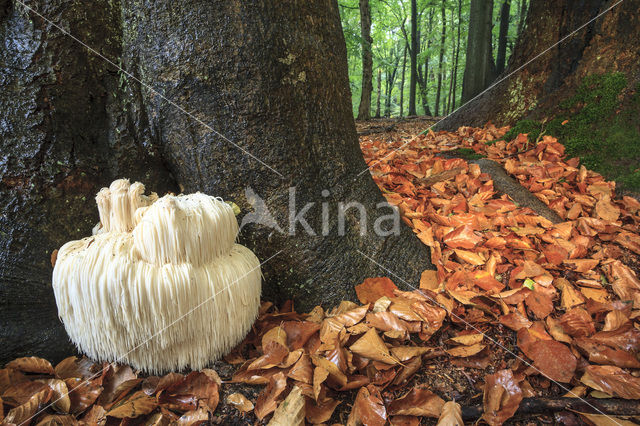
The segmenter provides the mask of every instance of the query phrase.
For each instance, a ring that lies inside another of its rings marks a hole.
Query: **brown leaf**
[[[282,328],[286,331],[287,339],[287,344],[291,350],[296,350],[302,348],[307,342],[312,335],[319,331],[320,327],[320,323],[309,321],[286,321],[282,324]]]
[[[306,418],[309,423],[316,424],[321,424],[329,421],[335,409],[340,403],[340,401],[327,398],[319,402],[317,402],[310,398],[306,398]]]
[[[588,338],[578,338],[574,340],[576,345],[588,357],[589,361],[598,364],[613,365],[624,368],[640,368],[640,360],[632,353],[625,350],[610,347],[603,344],[599,344]]]
[[[227,397],[227,403],[231,405],[238,410],[243,413],[248,412],[254,409],[253,403],[246,398],[243,394],[239,393],[233,393]]]
[[[389,404],[389,415],[409,415],[416,416],[439,417],[445,401],[427,389],[414,387],[406,394],[400,398],[393,401]]]
[[[359,300],[363,304],[374,303],[381,297],[386,296],[390,298],[394,296],[394,291],[398,287],[387,277],[376,277],[374,278],[366,278],[362,284],[355,286],[356,294]]]
[[[119,418],[133,418],[150,413],[157,407],[158,403],[155,397],[148,396],[147,394],[142,391],[138,391],[116,404],[107,412],[107,416]]]
[[[369,359],[375,360],[389,364],[396,364],[397,360],[389,353],[389,350],[377,333],[375,329],[372,328],[367,332],[352,345],[350,346],[350,350],[355,353]]]
[[[276,341],[269,341],[263,348],[264,354],[251,363],[247,368],[247,370],[251,370],[266,369],[274,367],[278,365],[286,358],[289,353],[287,347]]]
[[[176,383],[184,381],[184,375],[179,373],[171,372],[162,377],[150,376],[145,379],[142,384],[142,390],[148,395],[152,395],[161,391]]]
[[[454,248],[473,249],[482,239],[481,237],[477,236],[474,232],[473,228],[467,225],[465,225],[457,228],[445,235],[442,240],[448,247]]]
[[[633,300],[634,294],[640,291],[640,281],[631,269],[618,260],[614,260],[610,265],[611,285],[614,292],[623,300]]]
[[[437,271],[433,270],[424,270],[421,275],[419,287],[421,289],[433,290],[434,291],[439,288],[439,283],[437,277]]]
[[[53,391],[47,385],[39,384],[44,386],[40,388],[40,390],[34,393],[23,403],[13,408],[9,411],[4,419],[4,424],[17,424],[28,423],[33,416],[37,413],[38,409],[49,401]]]
[[[69,413],[71,404],[71,400],[68,393],[68,389],[66,384],[63,380],[57,379],[47,379],[41,381],[52,389],[52,394],[51,398],[53,402],[52,404],[55,410],[62,413]]]
[[[106,410],[102,406],[98,405],[93,405],[83,416],[81,419],[82,422],[87,425],[99,425],[101,426],[105,424],[107,420],[106,415]]]
[[[611,347],[627,351],[638,352],[640,351],[640,330],[633,328],[630,322],[614,330],[610,331],[601,331],[590,337],[595,342],[610,346]]]
[[[23,382],[12,385],[5,390],[2,395],[4,402],[15,406],[24,404],[30,400],[34,395],[44,390],[51,390],[47,384],[40,382]]]
[[[88,381],[77,377],[75,378],[66,378],[64,381],[69,391],[68,395],[69,395],[71,401],[70,410],[70,414],[77,414],[84,411],[94,403],[102,392],[103,388],[94,381]]]
[[[35,426],[74,426],[79,424],[77,420],[73,416],[69,415],[51,415],[51,414],[43,417]]]
[[[513,312],[508,314],[503,315],[499,318],[499,322],[509,328],[515,331],[518,331],[523,328],[528,329],[533,323],[527,318],[518,312]]]
[[[219,399],[219,386],[215,381],[204,373],[195,371],[190,373],[181,381],[175,382],[166,388],[164,392],[159,395],[158,403],[172,410],[183,411],[195,410],[203,402],[209,410],[214,411],[217,406]]]
[[[387,413],[382,398],[378,389],[373,384],[366,387],[362,387],[357,394],[355,401],[347,422],[347,426],[365,425],[370,426],[385,426],[387,419]]]
[[[137,378],[130,366],[121,365],[112,365],[104,377],[103,384],[104,389],[97,402],[99,405],[106,406],[113,402],[122,394],[130,390],[142,380]]]
[[[8,388],[13,385],[25,382],[29,380],[24,374],[16,370],[9,368],[0,369],[0,396]]]
[[[287,334],[284,328],[278,326],[270,329],[263,335],[262,340],[262,345],[263,351],[266,346],[271,342],[276,342],[285,347],[287,347]]]
[[[313,377],[313,372],[311,363],[311,359],[307,353],[303,353],[298,360],[295,365],[291,368],[287,374],[287,376],[293,379],[304,383],[311,384]]]
[[[268,385],[259,395],[256,402],[254,412],[257,418],[261,420],[269,414],[276,410],[280,397],[286,388],[286,376],[281,372],[271,377]]]
[[[192,426],[199,425],[208,424],[210,419],[209,417],[209,413],[206,408],[202,407],[198,409],[190,411],[182,415],[174,424],[174,422],[170,423],[179,426]]]
[[[607,221],[614,222],[619,218],[620,212],[619,208],[610,202],[607,196],[597,202],[595,207],[595,211],[600,218]]]
[[[547,317],[553,310],[553,303],[551,299],[547,294],[537,291],[533,291],[528,294],[525,300],[526,305],[533,313],[538,319],[543,319]]]
[[[621,327],[629,322],[629,318],[627,314],[620,310],[615,310],[608,312],[605,318],[605,323],[601,331],[613,331]]]
[[[55,373],[57,377],[61,379],[74,378],[83,378],[85,379],[90,378],[100,372],[100,366],[87,358],[83,357],[79,359],[74,356],[65,359],[55,366]]]
[[[454,401],[446,401],[443,406],[441,414],[438,421],[437,426],[463,426],[464,424],[462,420],[461,407],[459,404]]]
[[[370,326],[382,331],[399,331],[404,333],[408,332],[406,323],[402,320],[392,313],[387,311],[372,313],[368,313],[366,317],[366,321]]]
[[[594,389],[611,395],[627,399],[640,399],[640,378],[633,376],[619,367],[611,366],[602,366],[588,365],[583,376],[581,382]]]
[[[321,356],[313,354],[311,357],[313,364],[327,371],[331,379],[335,381],[338,387],[342,387],[346,385],[347,381],[346,375],[342,372],[338,366],[329,360]],[[315,376],[315,371],[314,374],[314,388],[316,383]]]
[[[434,352],[437,352],[437,348],[426,347],[404,346],[396,346],[390,348],[392,356],[401,362],[403,362],[415,357]]]
[[[560,323],[564,331],[572,337],[578,337],[589,336],[595,333],[595,327],[592,318],[586,310],[582,308],[574,308],[569,311],[560,317]]]
[[[534,367],[547,377],[555,381],[569,384],[577,366],[577,360],[568,347],[561,343],[553,340],[537,340],[528,346],[527,354],[533,361]]]
[[[446,343],[451,344],[472,345],[476,344],[481,343],[484,338],[484,334],[478,333],[474,333],[470,334],[462,334],[451,338],[446,341]]]
[[[31,373],[51,374],[52,375],[54,374],[54,370],[50,362],[44,359],[37,357],[25,357],[21,358],[18,358],[6,364],[6,368],[12,368],[21,371]]]
[[[467,357],[475,355],[482,351],[486,346],[482,344],[478,343],[473,345],[467,346],[460,346],[445,350],[450,355],[456,357]]]
[[[512,371],[508,369],[503,369],[494,374],[485,376],[485,383],[483,401],[484,413],[482,417],[489,425],[500,425],[515,414],[523,397],[522,392],[518,384],[513,375]]]
[[[369,305],[365,305],[353,309],[333,317],[334,320],[346,327],[350,327],[360,322],[365,316],[368,310]]]

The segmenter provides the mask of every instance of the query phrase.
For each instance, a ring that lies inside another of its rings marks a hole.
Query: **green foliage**
[[[451,155],[455,157],[461,158],[468,161],[472,160],[476,160],[481,158],[485,158],[485,156],[477,153],[472,149],[468,148],[458,148],[458,149],[448,152]]]
[[[520,120],[505,136],[505,140],[509,140],[521,133],[528,133],[529,140],[535,140],[541,132],[558,138],[565,146],[567,154],[571,157],[580,157],[582,164],[617,182],[620,189],[640,191],[640,128],[637,120],[640,115],[640,87],[632,94],[624,94],[628,84],[626,77],[621,73],[600,74],[586,77],[573,97],[561,103],[554,117],[546,123],[529,120]]]
[[[390,116],[398,116],[400,112],[400,90],[403,94],[403,113],[407,115],[408,107],[410,71],[410,59],[407,51],[404,87],[400,87],[402,72],[404,48],[411,31],[410,0],[370,0],[372,23],[373,82],[372,111],[374,115],[377,102],[377,80],[378,70],[382,71],[381,96],[381,114],[385,115],[384,106],[389,96],[391,107]],[[438,64],[442,26],[441,9],[443,0],[417,0],[420,39],[419,44],[418,66],[426,77],[426,101],[433,111],[436,96]],[[460,27],[460,40],[457,70],[455,107],[459,106],[463,80],[469,17],[470,0],[461,0],[461,16],[458,20],[458,0],[444,0],[445,9],[446,31],[443,62],[443,76],[440,112],[443,108],[443,103],[447,99],[452,81],[458,30]],[[360,29],[359,0],[339,0],[340,12],[347,51],[349,76],[354,116],[357,115],[361,94],[362,74],[362,41]],[[520,6],[524,0],[512,0],[507,55],[507,59],[517,37]],[[494,28],[493,32],[494,56],[497,49],[499,21],[499,12],[503,0],[494,1]],[[420,88],[416,89],[418,115],[423,113]],[[386,89],[390,80],[391,91],[387,93]],[[429,65],[425,73],[427,61]]]

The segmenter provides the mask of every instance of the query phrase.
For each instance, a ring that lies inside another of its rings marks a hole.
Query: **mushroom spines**
[[[72,340],[81,351],[96,359],[127,362],[145,371],[158,372],[188,367],[200,368],[228,351],[246,335],[258,314],[261,282],[260,262],[248,248],[235,243],[238,226],[232,207],[220,199],[199,193],[187,195],[143,196],[144,185],[123,179],[101,190],[96,197],[102,224],[102,231],[91,237],[66,243],[60,250],[53,274],[53,286],[59,313]]]

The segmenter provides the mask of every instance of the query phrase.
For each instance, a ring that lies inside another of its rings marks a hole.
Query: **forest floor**
[[[487,424],[634,424],[626,414],[640,416],[640,279],[640,202],[630,197],[616,197],[615,184],[564,156],[564,147],[548,135],[532,141],[522,134],[511,140],[501,140],[507,128],[460,128],[456,132],[422,133],[435,120],[425,117],[406,120],[376,120],[357,124],[361,146],[372,175],[388,201],[399,208],[404,221],[430,249],[435,271],[425,270],[415,291],[399,291],[400,277],[372,277],[355,285],[360,303],[345,302],[326,311],[317,306],[311,313],[297,313],[290,302],[279,308],[265,302],[251,333],[237,348],[206,371],[155,377],[140,376],[128,368],[69,358],[53,368],[47,361],[35,358],[15,360],[0,371],[0,414],[11,420],[27,419],[55,395],[63,395],[55,408],[39,414],[34,424],[45,419],[71,422],[76,418],[102,424],[193,424],[199,420],[220,424],[267,424],[273,417],[291,425],[299,414],[311,423],[393,425],[440,424],[474,423],[480,415]],[[506,190],[498,189],[504,179],[512,179],[533,202],[520,202]],[[500,165],[508,177],[493,177],[488,160]],[[76,393],[64,399],[64,390],[76,387]],[[82,379],[89,379],[89,386],[77,387]]]

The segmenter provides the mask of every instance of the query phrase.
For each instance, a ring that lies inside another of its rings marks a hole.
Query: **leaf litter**
[[[296,313],[291,302],[278,309],[266,301],[250,335],[221,362],[224,380],[213,370],[144,377],[129,367],[69,357],[55,366],[37,357],[18,358],[0,369],[0,419],[9,424],[200,424],[234,418],[239,422],[285,424],[290,417],[297,424],[418,424],[427,417],[443,425],[463,424],[459,404],[483,404],[483,421],[496,426],[512,418],[524,397],[560,397],[573,389],[567,396],[640,399],[640,281],[637,276],[640,251],[640,202],[630,197],[615,198],[615,184],[564,156],[564,147],[548,135],[534,144],[524,134],[511,141],[499,140],[508,129],[488,125],[483,128],[462,127],[455,132],[431,132],[415,137],[396,131],[391,138],[361,137],[361,147],[372,175],[389,203],[399,208],[403,220],[430,249],[435,271],[425,271],[414,291],[401,291],[389,277],[372,277],[354,285],[360,304],[347,301],[325,312],[320,306],[309,313]],[[496,190],[492,177],[464,159],[440,156],[463,147],[497,162],[528,191],[556,212],[563,221],[555,224]],[[582,413],[582,419],[594,423],[612,421],[604,416]],[[264,386],[248,392],[246,386]]]

